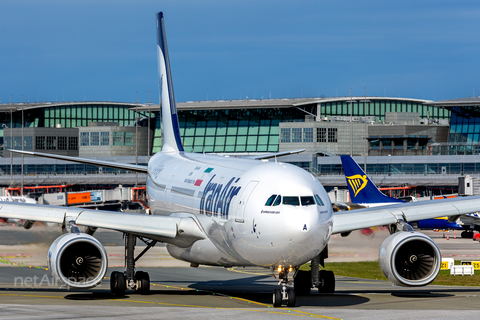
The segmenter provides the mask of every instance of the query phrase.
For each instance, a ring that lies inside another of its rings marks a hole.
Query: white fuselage
[[[178,153],[172,154],[158,153],[149,162],[147,185],[148,198],[151,212],[156,215],[193,214],[209,238],[197,241],[190,247],[168,246],[169,253],[176,258],[194,263],[227,266],[239,265],[276,266],[298,266],[316,257],[328,242],[332,228],[332,208],[328,196],[319,181],[303,169],[289,164],[223,157],[199,154]],[[316,195],[322,199],[312,204],[302,205],[300,200],[298,205],[284,204],[266,205],[268,199],[274,195],[285,197],[303,197],[307,199]]]

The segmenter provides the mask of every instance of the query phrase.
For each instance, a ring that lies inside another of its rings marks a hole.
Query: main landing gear
[[[474,235],[474,234],[473,230],[466,230],[462,232],[461,233],[461,238],[473,239]]]
[[[126,272],[121,272],[115,271],[111,273],[110,282],[110,289],[112,294],[118,296],[123,296],[126,290],[135,290],[136,293],[145,294],[149,294],[150,290],[150,279],[147,272],[139,271],[135,272],[135,262],[157,243],[157,241],[148,241],[140,237],[137,237],[144,242],[147,246],[135,259],[134,254],[137,236],[126,232],[125,237],[125,258]]]

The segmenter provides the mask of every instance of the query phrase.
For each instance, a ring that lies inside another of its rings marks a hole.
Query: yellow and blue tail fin
[[[343,168],[352,203],[363,204],[373,204],[392,203],[396,202],[399,203],[404,202],[403,200],[392,198],[385,195],[377,188],[353,159],[353,158],[347,155],[342,155],[341,158]]]

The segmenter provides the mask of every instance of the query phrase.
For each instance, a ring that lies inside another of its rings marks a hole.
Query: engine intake
[[[380,249],[380,267],[387,278],[392,282],[398,285],[405,286],[423,286],[427,285],[433,281],[440,271],[441,259],[440,251],[434,241],[426,235],[416,232],[397,232],[386,238]]]
[[[80,233],[80,234],[69,233],[61,236],[55,240],[49,248],[48,257],[48,266],[54,278],[66,285],[73,288],[85,289],[94,287],[100,284],[107,270],[108,262],[107,255],[104,248],[98,240],[87,234]]]

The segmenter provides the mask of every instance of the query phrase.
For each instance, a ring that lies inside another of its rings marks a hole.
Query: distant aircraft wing
[[[264,154],[262,155],[256,155],[244,157],[246,159],[260,160],[265,159],[270,159],[276,157],[300,153],[306,150],[305,148],[296,150],[281,152]]]
[[[165,216],[134,214],[69,207],[51,206],[36,204],[15,203],[7,202],[0,202],[0,217],[5,218],[12,218],[33,221],[50,222],[64,224],[73,221],[76,225],[97,228],[102,228],[114,230],[122,232],[130,233],[183,247],[191,245],[194,242],[207,237],[200,224],[194,215],[185,213],[174,216]]]
[[[68,161],[79,163],[88,164],[116,169],[142,173],[147,173],[148,171],[147,166],[138,165],[106,161],[91,159],[59,155],[43,153],[27,151],[15,150],[8,150],[15,153],[34,156],[38,156],[42,157]]]
[[[393,205],[339,212],[333,214],[333,233],[342,233],[354,230],[397,223],[400,219],[406,222],[415,221],[445,216],[451,216],[467,214],[480,211],[480,196],[472,196],[458,198],[433,201],[426,201],[397,204]]]

